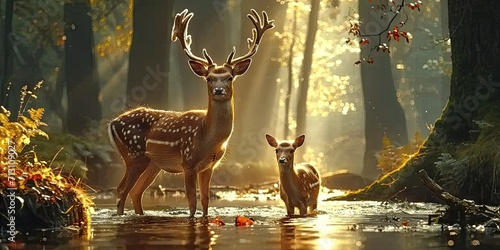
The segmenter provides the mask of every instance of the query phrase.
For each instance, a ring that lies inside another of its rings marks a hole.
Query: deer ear
[[[302,146],[305,140],[305,135],[303,134],[299,136],[295,139],[295,140],[293,144],[294,148],[298,148],[298,147]]]
[[[251,64],[251,60],[252,61],[249,57],[249,59],[247,59],[237,63],[233,68],[233,73],[235,76],[239,75],[243,75],[248,69]]]
[[[269,145],[273,147],[277,147],[278,145],[278,144],[275,138],[272,136],[268,134],[264,135],[266,136],[266,139]]]
[[[189,64],[192,70],[196,75],[201,77],[205,77],[208,75],[208,71],[206,67],[202,64],[198,62],[193,60],[189,60]]]

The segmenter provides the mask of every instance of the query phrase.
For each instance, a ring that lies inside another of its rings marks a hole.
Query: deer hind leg
[[[317,203],[318,205],[317,201],[313,203],[310,207],[310,213],[317,213]]]
[[[202,172],[200,172],[198,177],[199,179],[199,190],[202,207],[204,217],[208,216],[208,208],[210,192],[210,184],[213,171],[213,167],[208,169]]]
[[[126,172],[121,182],[117,189],[117,215],[123,215],[124,211],[125,202],[128,195],[130,191],[133,187],[141,175],[147,167],[150,161],[147,157],[138,157],[133,159],[129,159],[126,163]]]
[[[306,204],[308,203],[303,202],[299,202],[299,206],[298,207],[300,215],[302,216],[307,214],[307,206]]]
[[[136,183],[130,191],[130,195],[134,208],[136,214],[142,215],[144,214],[142,206],[142,197],[144,192],[151,184],[154,181],[161,169],[156,166],[153,162],[150,162],[146,169],[139,178]]]

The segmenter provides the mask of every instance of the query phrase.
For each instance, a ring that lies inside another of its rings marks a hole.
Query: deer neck
[[[299,178],[298,177],[295,171],[293,166],[293,162],[288,165],[284,166],[279,166],[280,182],[280,183],[289,196],[297,197],[301,195],[300,194],[296,184],[297,183]]]
[[[229,138],[231,134],[233,129],[234,119],[234,99],[232,98],[226,101],[215,101],[210,99],[204,125],[207,132],[206,136],[211,140],[224,141]]]

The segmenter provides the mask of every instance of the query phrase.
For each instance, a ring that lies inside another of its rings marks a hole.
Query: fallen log
[[[500,209],[484,205],[476,205],[474,201],[461,199],[449,193],[428,176],[427,172],[423,169],[418,172],[420,179],[426,188],[447,205],[450,207],[439,220],[443,224],[449,224],[449,225],[457,223],[464,229],[467,225],[476,224],[481,224],[495,218],[500,219]]]

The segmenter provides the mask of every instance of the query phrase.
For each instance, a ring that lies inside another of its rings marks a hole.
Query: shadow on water
[[[322,202],[318,215],[288,218],[284,217],[285,210],[283,206],[277,203],[245,203],[224,201],[226,202],[214,202],[209,211],[211,218],[218,216],[226,225],[220,226],[199,218],[195,221],[190,221],[187,216],[187,212],[183,202],[174,207],[170,207],[153,204],[148,207],[144,216],[133,215],[129,207],[124,216],[117,216],[113,208],[100,205],[93,217],[92,229],[88,239],[77,238],[58,245],[27,245],[25,249],[125,249],[129,250],[154,249],[236,249],[241,250],[252,249],[339,249],[343,250],[356,249],[382,249],[386,250],[397,249],[450,249],[450,244],[456,249],[478,249],[484,245],[473,247],[473,239],[460,237],[459,233],[442,232],[440,225],[427,225],[428,214],[435,213],[441,206],[434,204],[418,203],[383,205],[378,202]],[[234,223],[237,215],[255,218],[254,226],[236,227]],[[484,247],[483,249],[495,249]]]

